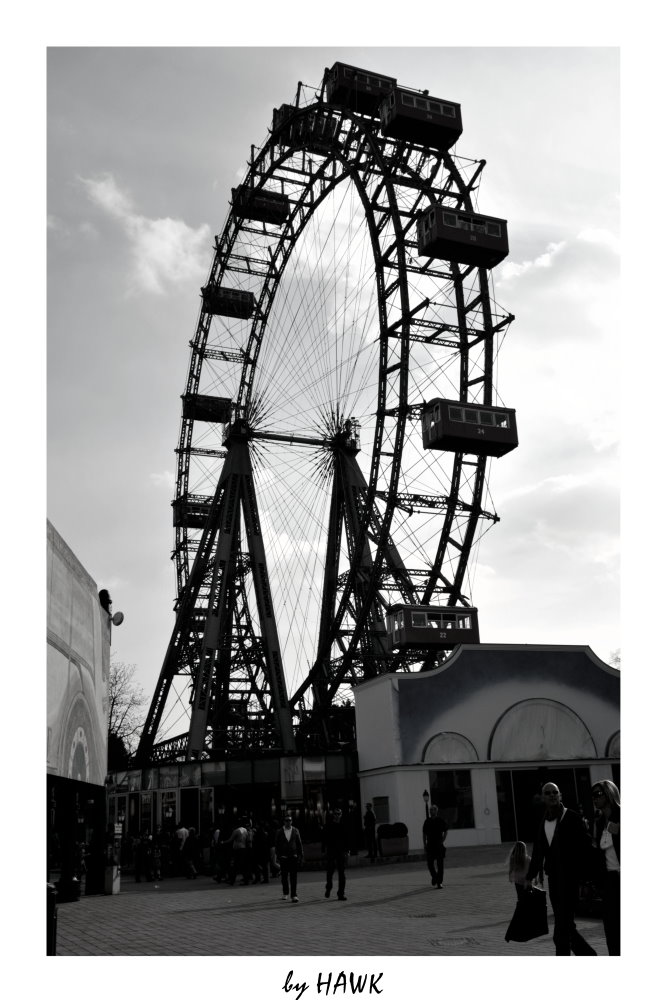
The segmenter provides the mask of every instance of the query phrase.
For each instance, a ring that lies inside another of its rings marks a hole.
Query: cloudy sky
[[[99,584],[109,589],[126,622],[113,633],[115,657],[137,665],[139,681],[151,696],[173,626],[172,499],[181,403],[199,305],[199,290],[210,270],[212,237],[224,227],[230,190],[244,172],[251,145],[263,143],[274,106],[293,99],[299,80],[315,86],[336,59],[398,77],[399,82],[461,103],[465,128],[456,152],[486,160],[479,209],[509,220],[511,253],[507,262],[494,271],[496,299],[517,317],[501,350],[498,372],[500,398],[518,411],[520,448],[494,465],[489,490],[502,522],[486,536],[473,563],[473,594],[485,642],[587,644],[605,661],[621,646],[619,615],[619,518],[617,313],[619,264],[619,53],[611,48],[304,48],[292,49],[56,48],[48,54],[48,517]]]

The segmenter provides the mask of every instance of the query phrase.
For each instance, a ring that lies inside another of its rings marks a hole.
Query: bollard
[[[53,884],[47,882],[47,956],[56,955],[57,921],[56,888]]]

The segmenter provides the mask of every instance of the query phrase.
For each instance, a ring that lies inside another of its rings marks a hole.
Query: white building
[[[100,606],[97,585],[51,523],[47,521],[47,774],[103,786],[107,770],[108,693],[111,623],[109,614]]]
[[[46,750],[47,792],[47,876],[58,884],[58,901],[78,898],[80,893],[81,857],[84,848],[89,851],[86,893],[104,892],[104,846],[106,830],[106,791],[111,621],[110,613],[102,607],[96,583],[51,523],[47,522],[47,659]]]
[[[449,824],[448,846],[465,846],[522,840],[530,842],[541,813],[539,794],[543,781],[552,780],[560,786],[564,803],[592,815],[591,784],[602,777],[619,782],[620,731],[619,710],[620,672],[601,661],[588,646],[516,645],[460,645],[443,665],[429,672],[384,674],[355,688],[357,737],[361,802],[373,801],[379,822],[404,822],[409,830],[410,850],[422,850],[421,829],[425,814],[425,790]]]

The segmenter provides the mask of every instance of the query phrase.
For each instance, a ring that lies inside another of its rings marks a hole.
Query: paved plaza
[[[443,889],[432,888],[424,860],[370,865],[362,858],[349,868],[345,902],[336,899],[336,879],[331,899],[324,899],[324,871],[301,871],[298,883],[299,904],[281,900],[281,879],[275,878],[265,885],[218,885],[209,877],[167,879],[158,883],[135,883],[131,875],[123,879],[120,893],[113,896],[83,896],[80,901],[58,905],[57,956],[553,956],[553,921],[549,906],[550,934],[528,943],[505,942],[504,935],[516,902],[514,887],[508,883],[506,863],[508,845],[493,847],[449,848]],[[576,925],[600,956],[607,955],[601,919],[579,918]]]

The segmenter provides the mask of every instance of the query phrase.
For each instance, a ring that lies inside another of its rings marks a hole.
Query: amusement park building
[[[372,802],[379,824],[406,823],[410,852],[422,851],[423,792],[439,807],[450,828],[447,842],[450,847],[531,840],[541,814],[540,789],[545,780],[557,781],[566,803],[592,816],[591,785],[602,777],[620,782],[619,671],[602,662],[587,646],[460,644],[444,664],[428,672],[385,674],[355,687],[357,753],[268,755],[256,759],[183,762],[157,765],[113,775],[110,800],[112,819],[126,818],[128,830],[172,824],[177,816],[206,835],[212,824],[243,814],[276,815],[287,805],[308,842],[319,840],[320,822],[328,803],[343,801],[354,833],[354,847],[361,849],[361,815],[365,803]]]
[[[421,821],[425,790],[450,826],[448,846],[486,844],[517,840],[531,841],[541,811],[539,793],[544,780],[557,782],[566,804],[592,816],[591,783],[606,777],[619,783],[620,730],[619,711],[619,671],[600,661],[588,646],[460,644],[442,666],[425,673],[389,674],[369,680],[355,689],[359,775],[362,801],[373,801],[377,813],[389,822],[402,821],[411,829],[410,847],[421,847]]]
[[[64,898],[73,884],[75,893],[76,874],[80,867],[80,845],[102,845],[106,827],[106,793],[108,709],[108,682],[110,666],[111,616],[101,605],[95,582],[50,522],[47,522],[47,685],[46,752],[48,828],[48,877],[59,878],[60,898]],[[94,890],[94,879],[88,878],[88,890]],[[98,872],[103,876],[103,863]]]

